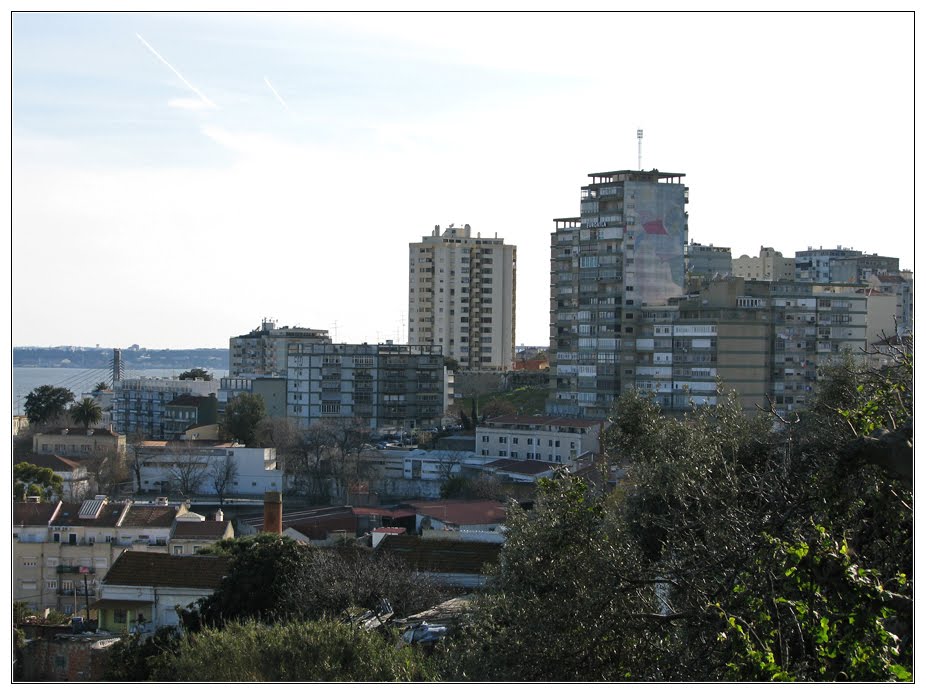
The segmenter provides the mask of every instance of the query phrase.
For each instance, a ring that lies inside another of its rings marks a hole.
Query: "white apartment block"
[[[433,233],[409,245],[409,344],[427,344],[441,347],[444,355],[457,361],[463,370],[510,370],[514,359],[516,271],[516,247],[496,237],[483,239],[479,233],[474,238],[469,224],[461,228],[450,225],[442,234],[439,226],[435,226]]]
[[[585,453],[600,453],[599,442],[603,421],[553,416],[501,416],[489,420],[476,428],[476,453],[486,456],[567,464]]]

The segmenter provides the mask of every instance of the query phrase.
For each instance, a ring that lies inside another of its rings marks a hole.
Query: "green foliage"
[[[155,680],[152,670],[157,663],[177,655],[181,644],[179,631],[171,627],[161,627],[151,637],[139,634],[123,635],[122,639],[110,648],[103,676],[104,681],[133,682]]]
[[[192,369],[181,373],[178,378],[181,380],[189,380],[200,379],[208,381],[212,380],[213,375],[204,369],[200,368],[194,368]]]
[[[905,589],[906,579],[902,574],[886,584],[875,571],[866,571],[852,559],[846,541],[837,541],[820,526],[807,533],[808,540],[790,544],[770,537],[766,538],[772,552],[759,556],[740,578],[732,592],[741,599],[716,608],[729,627],[718,634],[718,640],[731,643],[730,675],[736,679],[755,680],[787,680],[909,681],[913,676],[901,656],[902,642],[892,631],[898,620],[897,603],[907,601],[895,591]],[[770,575],[777,580],[767,591],[753,591],[755,583],[763,584]]]
[[[478,411],[481,417],[494,417],[499,415],[518,414],[531,415],[544,412],[545,403],[549,395],[549,388],[535,386],[522,386],[512,390],[482,394],[478,398]]]
[[[93,391],[96,392],[105,391],[109,389],[109,384],[105,381],[99,381],[94,387]]]
[[[607,521],[603,501],[580,479],[570,477],[540,481],[534,510],[527,512],[512,504],[507,515],[508,536],[490,591],[479,599],[474,617],[437,656],[444,676],[453,680],[545,681],[626,680],[638,672],[646,638],[658,639],[659,625],[640,614],[653,612],[656,605],[646,582],[637,582],[633,574],[634,556],[632,550],[621,542]]]
[[[93,398],[85,397],[70,408],[70,416],[75,423],[89,428],[94,425],[102,419],[102,408]]]
[[[249,620],[243,623],[230,623],[220,630],[211,628],[184,636],[176,652],[166,651],[156,658],[151,679],[164,681],[275,682],[293,681],[314,682],[402,682],[435,680],[433,669],[420,651],[409,647],[399,647],[397,635],[365,631],[335,621],[293,622],[272,626]]]
[[[233,558],[228,574],[213,595],[200,601],[193,610],[183,612],[182,619],[186,629],[197,630],[204,626],[220,627],[230,621],[254,620],[271,623],[339,616],[352,607],[373,608],[383,598],[389,599],[398,615],[408,615],[433,606],[445,597],[426,577],[416,576],[397,558],[356,548],[334,549],[319,549],[297,543],[291,539],[270,534],[223,540],[211,547],[211,552]]]
[[[700,408],[680,419],[665,417],[650,397],[633,393],[622,395],[604,443],[609,460],[625,468],[620,488],[605,497],[572,478],[542,482],[534,510],[511,509],[501,561],[469,624],[439,651],[439,665],[445,678],[488,680],[625,680],[658,681],[778,680],[904,680],[912,677],[912,490],[898,484],[879,466],[851,466],[843,451],[854,435],[840,411],[860,396],[849,370],[800,420],[785,422],[772,413],[744,413],[733,394],[721,393],[716,406]]]
[[[64,415],[69,404],[74,400],[75,396],[69,389],[47,385],[43,385],[32,390],[25,398],[23,411],[32,425],[40,425],[52,422]]]
[[[256,446],[258,442],[258,434],[259,426],[266,415],[264,400],[260,395],[243,393],[230,400],[226,406],[224,427],[228,436],[243,443],[249,447]]]
[[[301,580],[309,560],[311,549],[287,537],[270,534],[259,534],[255,536],[223,540],[212,546],[214,554],[229,556],[232,560],[228,575],[224,577],[218,589],[210,596],[199,600],[195,608],[181,616],[185,628],[195,630],[203,626],[221,626],[229,621],[254,619],[270,623],[301,617],[303,608]]]
[[[51,469],[37,466],[26,462],[23,462],[15,465],[13,469],[14,477],[14,497],[19,500],[24,500],[27,495],[41,497],[42,501],[61,496],[63,489],[63,479]]]

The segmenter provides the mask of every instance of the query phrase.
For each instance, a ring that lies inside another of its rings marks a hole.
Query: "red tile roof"
[[[387,535],[379,545],[376,552],[386,552],[402,559],[412,568],[419,571],[446,573],[481,574],[483,567],[486,563],[497,563],[501,546],[495,543],[448,540],[423,540],[417,536],[410,536],[404,535]]]
[[[59,504],[58,502],[51,503],[19,502],[15,502],[13,512],[13,520],[14,526],[47,526]]]
[[[126,504],[120,503],[115,504],[109,503],[104,504],[96,518],[79,518],[79,512],[83,503],[62,503],[60,510],[51,521],[52,525],[59,526],[71,526],[76,527],[80,526],[95,527],[114,527],[125,509]]]
[[[178,512],[176,508],[170,506],[148,505],[139,506],[133,504],[126,514],[120,526],[123,527],[154,527],[167,528],[172,525]]]
[[[214,540],[221,540],[225,535],[231,523],[230,521],[181,521],[176,524],[172,537],[173,539]]]
[[[458,525],[482,525],[505,522],[506,514],[506,503],[490,500],[458,501],[448,500],[409,502],[404,504],[413,507],[418,514],[432,517],[446,523]]]
[[[165,553],[125,551],[116,560],[103,579],[103,583],[107,585],[136,586],[153,586],[216,589],[227,572],[232,558],[221,556],[194,555],[190,556],[169,555]]]

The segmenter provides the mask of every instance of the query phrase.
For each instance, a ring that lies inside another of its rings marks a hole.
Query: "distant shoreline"
[[[228,348],[158,349],[127,349],[121,351],[122,362],[125,369],[189,369],[195,367],[210,369],[228,369],[229,353]],[[47,367],[85,369],[102,369],[111,367],[113,352],[113,348],[81,347],[64,346],[47,348],[39,347],[13,347],[13,367]]]

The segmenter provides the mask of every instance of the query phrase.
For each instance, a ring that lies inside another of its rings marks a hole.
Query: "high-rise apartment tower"
[[[509,370],[513,362],[515,334],[516,248],[496,237],[483,239],[478,233],[474,238],[469,224],[461,228],[451,225],[441,233],[439,225],[435,227],[431,235],[409,244],[409,344],[423,344],[441,347],[444,355],[457,361],[461,369],[478,370]]]
[[[600,418],[609,415],[625,381],[634,383],[635,333],[639,313],[649,306],[660,306],[683,293],[685,276],[685,247],[688,235],[686,204],[689,190],[681,181],[683,174],[648,171],[624,170],[589,174],[591,182],[581,188],[580,216],[555,220],[556,228],[551,237],[551,303],[550,316],[551,398],[546,407],[550,414]]]

